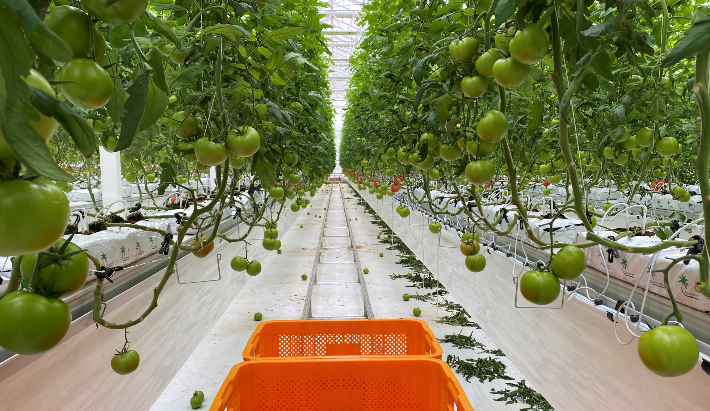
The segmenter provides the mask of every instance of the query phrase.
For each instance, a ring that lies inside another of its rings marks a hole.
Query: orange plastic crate
[[[246,345],[243,355],[244,361],[278,359],[294,357],[307,358],[357,356],[421,356],[442,359],[443,350],[425,321],[410,319],[353,319],[351,320],[314,320],[270,321],[259,324]]]
[[[243,362],[233,367],[220,389],[209,411],[402,411],[474,411],[462,388],[448,365],[440,360],[418,357],[379,358],[371,357],[341,359],[261,361]]]

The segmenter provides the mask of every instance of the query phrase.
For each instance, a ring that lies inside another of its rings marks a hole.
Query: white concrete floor
[[[153,405],[150,411],[188,410],[189,397],[196,388],[205,392],[205,404],[211,402],[231,367],[241,361],[242,351],[257,323],[250,318],[256,309],[264,313],[264,319],[301,319],[306,289],[306,280],[299,283],[301,274],[310,272],[312,268],[306,260],[297,271],[283,264],[293,260],[295,250],[288,250],[289,244],[301,242],[317,243],[316,226],[322,219],[307,221],[311,229],[306,236],[294,238],[300,231],[296,227],[304,222],[299,218],[283,241],[283,254],[268,260],[269,264],[255,280],[252,287],[245,287],[235,296],[234,300]],[[482,330],[469,327],[458,327],[435,323],[437,318],[447,314],[442,308],[437,311],[436,302],[402,301],[403,293],[425,293],[433,290],[414,290],[406,279],[392,280],[390,274],[407,274],[408,268],[395,263],[399,260],[398,252],[390,250],[376,238],[380,231],[362,206],[358,206],[355,199],[346,199],[344,205],[348,210],[356,247],[362,266],[369,268],[369,274],[365,275],[366,283],[375,318],[413,318],[412,309],[419,306],[422,310],[421,319],[427,321],[437,338],[458,333],[470,334],[490,350],[498,349]],[[320,281],[354,281],[347,285],[332,285],[322,284],[314,289],[313,303],[314,315],[342,316],[351,315],[354,302],[363,303],[357,276],[352,270],[353,264],[319,264]],[[478,411],[519,410],[526,406],[522,404],[506,404],[502,401],[495,401],[491,389],[499,390],[509,388],[502,379],[481,383],[474,377],[469,382],[457,375],[473,407]],[[445,360],[449,353],[465,359],[492,356],[476,350],[457,349],[449,344],[443,344]],[[339,237],[344,240],[333,240],[339,252],[329,254],[333,261],[353,257],[343,253],[341,248],[349,245],[349,237]],[[518,381],[524,377],[506,357],[494,357],[506,364],[506,374]],[[311,201],[311,214],[322,212],[325,199]],[[337,235],[348,235],[347,227]],[[315,254],[315,249],[303,250]],[[455,302],[448,294],[445,299]]]

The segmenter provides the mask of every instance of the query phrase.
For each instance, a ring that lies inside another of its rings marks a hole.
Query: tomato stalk
[[[12,292],[18,290],[21,284],[22,280],[22,276],[20,270],[20,266],[23,256],[16,256],[11,258],[12,267],[11,274],[9,281],[5,289],[0,294],[0,300]]]
[[[696,57],[696,74],[695,83],[692,88],[700,107],[701,121],[701,130],[698,155],[695,161],[695,168],[699,183],[702,200],[704,220],[706,224],[710,221],[710,175],[708,168],[710,161],[710,96],[708,92],[708,86],[710,46],[706,46]],[[705,242],[700,263],[699,281],[694,285],[695,290],[710,298],[710,251],[708,250],[710,238],[710,230],[705,229]]]

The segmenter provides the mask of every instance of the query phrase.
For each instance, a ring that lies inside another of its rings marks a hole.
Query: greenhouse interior
[[[168,411],[200,409],[214,411],[656,411],[707,411],[710,376],[710,233],[704,226],[710,215],[710,2],[679,0],[0,0],[0,411]]]

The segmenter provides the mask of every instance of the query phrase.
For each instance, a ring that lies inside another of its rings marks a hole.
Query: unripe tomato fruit
[[[486,260],[483,254],[475,254],[469,255],[465,258],[465,264],[468,269],[473,272],[481,272],[486,266]]]
[[[549,272],[531,270],[525,273],[519,280],[519,289],[524,298],[530,302],[539,305],[546,305],[551,303],[556,300],[560,292],[559,281],[555,275]]]
[[[498,143],[490,143],[481,139],[478,139],[474,141],[468,141],[466,144],[466,151],[475,157],[480,158],[486,158],[491,156],[495,151],[497,147]]]
[[[55,132],[58,126],[58,122],[53,118],[40,115],[40,120],[31,120],[30,124],[47,143]],[[30,69],[30,74],[24,80],[28,86],[37,88],[53,96],[57,95],[56,94],[49,83],[40,73],[33,69]],[[0,161],[9,160],[14,160],[15,156],[4,138],[1,128],[0,130]]]
[[[664,137],[657,142],[655,147],[659,154],[663,156],[670,156],[680,152],[680,146],[676,138],[672,137]]]
[[[496,83],[506,88],[513,88],[518,86],[524,82],[529,73],[529,67],[527,64],[521,63],[511,57],[499,60],[494,63],[492,72]]]
[[[492,162],[488,160],[474,160],[467,165],[465,169],[465,175],[468,181],[473,184],[481,185],[486,183],[490,181],[493,177],[495,173],[495,168]]]
[[[96,109],[104,107],[110,99],[113,92],[114,86],[113,81],[107,71],[94,61],[84,58],[76,58],[64,65],[59,74],[59,81],[67,81],[72,83],[61,84],[60,89],[63,95],[72,103],[84,109]]]
[[[89,19],[88,15],[78,8],[65,5],[52,8],[49,12],[44,21],[45,25],[67,43],[73,54],[73,58],[88,58],[90,46]],[[93,25],[94,53],[95,61],[101,61],[106,51],[107,47],[106,43],[97,25]],[[64,65],[60,61],[58,65]]]
[[[32,180],[8,180],[0,181],[0,256],[26,255],[43,251],[53,245],[63,235],[69,220],[69,203],[66,196],[60,187],[44,178]]]
[[[261,271],[262,268],[260,262],[256,261],[257,260],[252,260],[248,265],[246,269],[246,271],[250,276],[254,276],[258,275]]]
[[[645,332],[640,337],[638,343],[638,353],[643,363],[651,372],[664,377],[673,377],[685,374],[695,367],[699,359],[699,348],[696,340],[688,330],[676,325],[662,325]]]
[[[499,51],[495,49],[490,49],[483,54],[477,59],[475,63],[475,67],[479,75],[485,77],[489,77],[493,76],[493,67],[495,62],[503,58]]]
[[[235,155],[241,157],[248,157],[256,153],[260,146],[260,137],[258,132],[252,127],[247,127],[243,134],[238,134],[235,132],[230,132],[227,137],[226,141],[227,149]]]
[[[462,149],[455,144],[451,145],[441,144],[439,151],[441,158],[447,161],[455,161],[461,153]]]
[[[506,134],[509,128],[508,121],[504,113],[503,113],[498,110],[490,110],[479,120],[476,127],[476,131],[480,138],[485,141],[491,143],[496,143],[502,139]]]
[[[227,148],[224,144],[210,141],[208,138],[204,137],[196,141],[194,148],[196,157],[199,162],[210,167],[216,166],[224,162],[229,155]]]
[[[461,89],[463,93],[466,97],[473,98],[477,98],[483,95],[487,91],[488,85],[488,81],[484,77],[480,76],[474,76],[470,77],[464,77],[461,81]]]
[[[119,25],[131,23],[135,22],[147,8],[148,0],[120,0],[115,2],[110,6],[106,7],[107,0],[81,0],[83,5],[89,13],[100,20],[110,24]]]
[[[58,297],[64,294],[74,292],[80,289],[86,281],[89,270],[89,260],[86,254],[82,252],[80,247],[73,243],[69,243],[64,250],[64,254],[79,252],[65,259],[52,260],[48,256],[44,256],[41,260],[41,264],[47,263],[49,264],[39,268],[35,276],[35,283],[37,288],[47,297]],[[21,274],[26,283],[30,284],[32,276],[38,257],[37,252],[23,257],[20,267]],[[54,244],[54,248],[59,249],[65,244],[66,240],[61,238]]]
[[[139,354],[133,350],[129,350],[124,353],[114,355],[111,361],[111,367],[117,374],[124,375],[130,374],[138,368],[140,360]]]
[[[209,243],[204,245],[202,249],[193,252],[193,256],[194,255],[199,258],[203,258],[209,255],[214,248],[214,240]],[[192,242],[191,246],[196,246],[201,245],[205,241],[209,239],[209,236],[202,236]]]
[[[642,127],[638,132],[636,136],[636,140],[639,146],[644,147],[650,147],[652,143],[653,139],[653,130],[647,127]]]
[[[467,37],[458,42],[454,41],[450,43],[449,50],[450,54],[453,59],[459,62],[464,63],[470,61],[477,49],[478,43],[476,39],[472,37]]]
[[[183,111],[181,111],[173,114],[170,121],[170,128],[176,133],[178,137],[187,138],[197,135],[199,128],[199,122],[196,117],[189,115]],[[181,149],[187,149],[194,148],[194,142],[189,142],[185,143],[181,143]],[[194,161],[193,159],[188,161]]]
[[[572,280],[579,276],[586,268],[586,255],[580,248],[573,246],[565,246],[557,252],[557,253],[553,258],[550,266],[552,273],[560,279],[565,280]]]
[[[506,53],[510,52],[509,51],[509,46],[510,42],[514,36],[515,32],[515,28],[516,27],[512,26],[507,29],[505,33],[497,33],[495,36],[495,46],[500,50]]]
[[[42,353],[50,349],[60,342],[68,330],[71,323],[71,312],[67,304],[56,298],[49,298],[23,290],[11,292],[0,300],[0,346],[5,349],[14,353],[24,355],[33,355]]]
[[[522,30],[518,31],[510,42],[509,48],[510,54],[514,59],[521,63],[529,65],[535,64],[543,59],[547,52],[550,46],[550,41],[546,31],[538,27],[537,23],[528,23]]]

